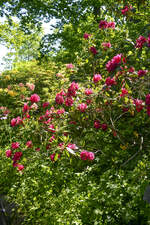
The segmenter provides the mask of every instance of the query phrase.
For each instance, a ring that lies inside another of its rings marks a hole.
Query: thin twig
[[[141,151],[142,151],[143,139],[143,137],[141,137],[141,140],[140,149],[132,156],[125,162],[121,165],[123,167],[124,166],[135,157],[136,157],[137,154]]]

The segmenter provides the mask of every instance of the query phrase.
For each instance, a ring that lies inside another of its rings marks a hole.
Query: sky
[[[5,65],[6,67],[4,60],[3,62],[3,57],[5,57],[8,52],[9,52],[7,48],[3,45],[0,44],[0,72],[4,71]],[[56,19],[52,19],[49,23],[43,23],[43,27],[44,31],[45,34],[52,33],[52,29],[51,25],[55,25],[56,23]],[[0,22],[3,22],[4,20],[5,19],[0,17]]]

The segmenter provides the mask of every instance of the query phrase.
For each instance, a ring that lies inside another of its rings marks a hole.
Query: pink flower
[[[34,150],[39,151],[40,151],[40,148],[37,148]]]
[[[80,155],[81,160],[87,160],[88,158],[88,152],[84,150],[84,151],[81,152]]]
[[[108,22],[107,27],[108,28],[116,29],[115,28],[115,22]]]
[[[9,149],[10,150],[6,150],[6,157],[9,158],[11,157],[12,153],[13,152]]]
[[[101,20],[99,23],[99,28],[102,29],[106,29],[108,24],[107,21],[105,21]]]
[[[24,84],[23,83],[19,83],[20,88],[21,87],[24,87]]]
[[[93,152],[88,152],[84,150],[84,151],[81,152],[80,155],[81,160],[94,160],[95,156]]]
[[[11,125],[13,128],[16,124],[16,118],[13,118],[11,121]]]
[[[17,167],[19,171],[22,171],[24,168],[24,166],[20,164],[18,164]]]
[[[93,94],[93,90],[91,89],[86,89],[85,92],[86,95],[88,96],[92,94]]]
[[[103,131],[107,130],[108,127],[107,124],[103,123],[101,126],[101,127]]]
[[[92,99],[87,99],[86,102],[88,105],[92,103]]]
[[[104,42],[101,44],[104,48],[105,51],[107,48],[111,48],[111,43],[109,42]]]
[[[150,94],[147,94],[145,103],[147,104],[145,105],[150,105]]]
[[[68,106],[72,106],[74,102],[75,101],[71,98],[73,97],[67,97],[65,101],[65,105]]]
[[[101,75],[102,74],[94,74],[93,81],[95,83],[99,82],[102,78]]]
[[[128,94],[128,90],[124,88],[121,89],[122,93],[121,92],[120,96],[123,97]]]
[[[107,77],[105,82],[107,86],[111,86],[117,83],[115,81],[114,78],[108,77]]]
[[[32,141],[27,141],[26,145],[28,148],[32,148],[32,145],[33,147]]]
[[[51,124],[48,128],[48,130],[52,132],[53,133],[57,132],[56,131],[53,124]]]
[[[150,47],[150,35],[149,33],[147,41],[148,43],[148,47]]]
[[[125,15],[126,15],[129,10],[132,9],[132,6],[125,6],[121,11],[122,14]]]
[[[82,112],[85,112],[86,108],[87,110],[87,105],[88,104],[82,103],[78,105],[78,109]]]
[[[94,160],[95,156],[93,152],[88,152],[88,160]]]
[[[43,103],[42,107],[43,105],[43,108],[45,108],[49,106],[49,102],[44,102],[46,103]]]
[[[70,64],[66,64],[66,68],[69,69],[73,69],[74,67],[74,66],[71,62]]]
[[[57,93],[56,96],[55,100],[57,104],[63,104],[64,103],[64,99],[62,95],[59,93]]]
[[[55,153],[54,153],[50,155],[51,161],[55,161]],[[60,158],[60,154],[58,154],[58,158]]]
[[[67,146],[69,148],[73,150],[77,149],[77,146],[74,144],[69,143]]]
[[[50,155],[51,161],[54,161],[55,155],[55,153],[54,153]]]
[[[62,114],[64,114],[65,111],[63,107],[62,109],[58,109],[56,113],[59,115]]]
[[[150,106],[148,104],[147,109],[147,115],[150,116]]]
[[[15,152],[14,156],[13,157],[13,161],[15,162],[20,160],[22,156],[22,152]]]
[[[40,101],[40,97],[36,94],[32,94],[34,95],[31,95],[30,99],[31,103],[35,103]]]
[[[146,44],[147,40],[144,36],[140,36],[136,41],[136,46],[134,47],[138,48],[142,48],[145,42]]]
[[[93,47],[90,47],[91,54],[92,52],[93,54],[94,55],[98,54],[98,52],[95,47],[91,46]]]
[[[134,67],[130,67],[128,71],[129,73],[133,73],[135,70],[135,68]]]
[[[34,91],[35,87],[36,86],[32,83],[26,83],[26,86],[32,91]]]
[[[144,105],[143,106],[144,102],[143,101],[138,99],[134,99],[134,104],[136,105],[136,109],[138,113],[139,112],[143,109]]]
[[[91,35],[92,34],[84,33],[83,37],[85,38],[83,39],[88,39]]]
[[[138,77],[141,77],[145,75],[148,71],[146,70],[139,70],[138,73]]]
[[[107,71],[109,72],[113,72],[116,68],[121,62],[122,54],[117,54],[119,55],[114,56],[111,60],[107,62],[106,67]]]
[[[94,128],[98,129],[102,126],[101,125],[99,120],[95,120],[94,123]]]
[[[56,139],[54,135],[49,139],[49,141],[50,143],[54,141]]]
[[[23,107],[23,112],[25,112],[29,111],[30,108],[26,102]]]
[[[13,142],[11,145],[12,150],[13,149],[15,149],[19,148],[20,144],[17,142]]]

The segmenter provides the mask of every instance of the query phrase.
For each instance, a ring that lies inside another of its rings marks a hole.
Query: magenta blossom
[[[62,95],[59,93],[57,93],[56,96],[55,100],[57,104],[63,104],[64,103],[64,99]]]
[[[84,33],[83,37],[85,38],[83,39],[88,39],[91,35],[92,34]]]
[[[107,86],[111,86],[116,84],[115,79],[110,77],[107,77],[105,82]]]
[[[35,103],[40,101],[40,97],[36,94],[32,94],[34,95],[31,95],[30,100],[32,103]]]
[[[91,46],[93,47],[90,47],[91,54],[92,52],[93,54],[94,55],[98,54],[98,52],[95,47]]]
[[[111,43],[109,42],[104,42],[101,44],[104,48],[105,51],[107,48],[111,48]]]
[[[67,97],[65,101],[65,105],[68,106],[72,106],[74,102],[75,101],[71,98],[73,97]]]
[[[69,69],[73,69],[74,67],[74,66],[71,62],[70,64],[66,64],[66,68]]]
[[[15,152],[14,156],[13,157],[13,161],[15,162],[20,160],[22,156],[22,152]]]
[[[95,83],[99,82],[102,78],[101,75],[102,74],[94,74],[93,81]]]
[[[94,123],[94,128],[98,129],[102,126],[101,125],[99,120],[95,120]]]
[[[93,94],[93,90],[91,89],[86,89],[85,91],[85,95],[89,96],[89,95]]]
[[[128,90],[124,88],[121,89],[122,93],[121,92],[120,96],[123,97],[128,94]]]
[[[84,150],[84,151],[81,152],[80,155],[81,160],[94,160],[95,156],[93,152],[88,152]]]
[[[107,62],[106,67],[106,68],[108,71],[109,72],[113,72],[121,62],[122,54],[117,54],[119,55],[114,56],[111,60]]]
[[[142,48],[145,42],[146,44],[147,40],[144,36],[140,36],[136,41],[136,46],[134,47],[138,48]]]
[[[24,166],[20,164],[18,164],[17,167],[19,171],[22,171],[24,168]]]
[[[33,144],[32,145],[32,141],[28,141],[27,140],[26,145],[28,148],[32,148]]]
[[[107,130],[108,127],[107,124],[103,123],[101,126],[101,127],[103,131]]]
[[[7,150],[6,151],[6,157],[9,158],[11,157],[12,153],[13,152],[9,149]]]
[[[85,112],[87,108],[87,104],[83,103],[82,103],[78,105],[78,110],[82,111],[80,112]]]
[[[11,145],[12,150],[13,149],[15,149],[19,148],[20,144],[17,142],[13,142]]]
[[[138,73],[138,77],[141,77],[145,75],[148,71],[146,70],[139,70]]]
[[[147,94],[146,96],[146,100],[145,101],[146,105],[150,105],[150,94]]]

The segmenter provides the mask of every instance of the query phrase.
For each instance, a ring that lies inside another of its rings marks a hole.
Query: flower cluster
[[[13,167],[17,167],[19,171],[23,170],[24,168],[24,166],[20,164],[18,164],[17,160],[18,162],[21,158],[23,154],[20,151],[16,152],[13,153],[13,151],[19,148],[20,146],[21,145],[17,142],[13,142],[11,145],[11,149],[6,150],[6,156],[7,158],[11,158],[13,162]]]
[[[84,152],[83,150],[80,154],[80,158],[83,160],[92,160],[90,161],[94,160],[95,156],[93,152],[89,152],[84,150]]]
[[[128,11],[132,9],[132,8],[131,4],[130,6],[125,6],[121,11],[122,14],[125,15],[126,15]]]
[[[113,72],[121,62],[122,54],[117,54],[119,55],[114,56],[111,60],[107,62],[106,67],[107,71],[109,72]]]
[[[105,29],[110,28],[115,29],[115,22],[108,22],[104,20],[101,20],[99,23],[99,28],[101,29]]]

